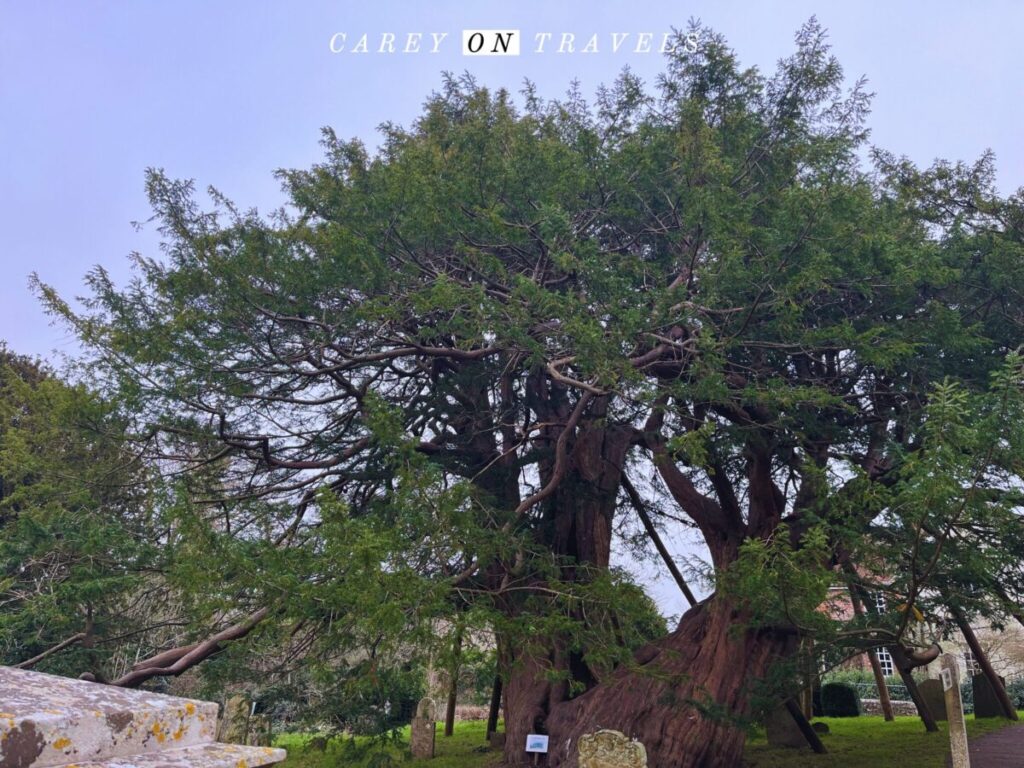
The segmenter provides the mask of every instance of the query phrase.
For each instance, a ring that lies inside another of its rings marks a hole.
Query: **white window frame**
[[[893,676],[896,671],[894,660],[890,652],[884,648],[878,648],[874,651],[883,675],[887,677]]]
[[[964,649],[964,655],[965,668],[968,678],[982,673],[980,666],[971,649]]]

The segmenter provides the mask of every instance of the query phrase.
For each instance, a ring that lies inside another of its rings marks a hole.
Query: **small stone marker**
[[[982,673],[971,678],[975,718],[989,718],[1000,717],[1004,714],[999,700],[988,678]],[[1000,677],[1000,681],[1005,685],[1005,681]]]
[[[959,680],[957,657],[949,653],[941,655],[941,684],[944,691],[946,708],[948,717],[952,762],[952,768],[970,768],[970,762]]]
[[[612,730],[602,730],[581,737],[579,743],[579,768],[646,768],[647,764],[646,750],[642,743],[628,738],[623,733]]]
[[[785,706],[777,706],[765,716],[764,723],[767,740],[770,746],[799,748],[809,746],[807,741],[793,717]]]
[[[918,690],[926,705],[928,710],[936,721],[945,721],[948,719],[945,694],[942,681],[938,679],[927,679],[918,684]]]
[[[238,744],[246,744],[248,739],[249,719],[252,706],[250,701],[243,695],[233,695],[226,700],[218,731],[218,739],[223,742]]]
[[[273,739],[271,718],[264,714],[251,715],[249,722],[247,744],[254,746],[271,746]]]
[[[423,759],[430,759],[434,758],[436,728],[435,718],[436,714],[436,706],[432,698],[424,697],[419,703],[411,725],[410,749],[414,758]]]
[[[493,732],[488,736],[488,741],[491,748],[499,751],[504,749],[506,738],[506,734],[503,732]]]

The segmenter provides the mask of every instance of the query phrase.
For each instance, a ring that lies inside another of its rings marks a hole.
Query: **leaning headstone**
[[[238,744],[246,744],[248,739],[249,721],[251,710],[251,703],[246,697],[239,695],[232,695],[226,701],[218,732],[218,739],[223,742]]]
[[[971,677],[975,718],[983,718],[1000,717],[1003,713],[996,693],[987,677],[982,674]],[[1000,677],[1000,681],[1005,685],[1005,681]]]
[[[436,708],[433,700],[426,696],[419,703],[411,725],[410,749],[414,758],[423,759],[430,759],[434,757],[436,726],[435,720],[436,714]]]
[[[270,746],[272,742],[272,728],[271,721],[268,715],[263,714],[251,715],[249,722],[247,744],[254,746]]]
[[[918,683],[918,690],[930,713],[936,721],[947,721],[948,717],[946,704],[946,700],[942,682],[938,679],[928,679]]]
[[[800,730],[792,715],[785,706],[778,706],[765,715],[764,722],[767,740],[770,746],[799,748],[808,746],[807,739]]]
[[[602,730],[581,737],[579,743],[579,768],[646,768],[647,764],[646,751],[642,743],[628,738],[620,732],[612,730]]]

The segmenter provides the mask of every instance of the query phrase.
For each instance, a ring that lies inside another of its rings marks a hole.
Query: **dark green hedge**
[[[860,715],[860,701],[858,692],[855,687],[842,683],[827,683],[821,687],[821,704],[824,715],[830,717],[855,717]]]

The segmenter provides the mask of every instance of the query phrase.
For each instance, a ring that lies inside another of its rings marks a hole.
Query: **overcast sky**
[[[813,14],[825,25],[850,81],[863,74],[876,94],[871,122],[873,143],[926,164],[937,157],[972,160],[989,147],[996,152],[1002,192],[1024,186],[1024,2],[802,2],[596,2],[486,2],[367,0],[360,2],[162,0],[106,1],[0,0],[0,335],[14,351],[48,357],[76,350],[72,338],[50,325],[27,287],[32,270],[70,297],[80,291],[85,271],[100,263],[121,281],[127,276],[127,253],[155,251],[154,232],[130,226],[150,215],[143,192],[143,170],[150,165],[219,188],[243,207],[273,208],[282,202],[273,169],[307,166],[319,158],[319,128],[330,125],[342,137],[358,136],[374,145],[375,127],[385,120],[409,124],[444,71],[471,71],[484,84],[518,90],[525,77],[535,81],[542,95],[559,96],[575,77],[587,94],[626,65],[650,81],[662,67],[660,55],[634,53],[638,33],[661,34],[693,17],[724,33],[744,64],[769,69],[792,50],[793,32]],[[471,58],[460,55],[461,29],[521,29],[524,47],[519,57]],[[395,33],[399,51],[410,32],[423,34],[420,54],[331,53],[331,36],[343,32],[349,49],[367,32],[369,50],[376,51],[385,32]],[[552,52],[564,32],[575,34],[578,49],[597,32],[598,53],[559,54]],[[664,611],[680,612],[675,589],[663,582],[655,590]],[[533,53],[536,33],[552,32],[546,53]],[[612,33],[630,33],[618,53],[612,53]],[[433,55],[431,33],[449,34]],[[685,536],[673,545],[686,550]]]

